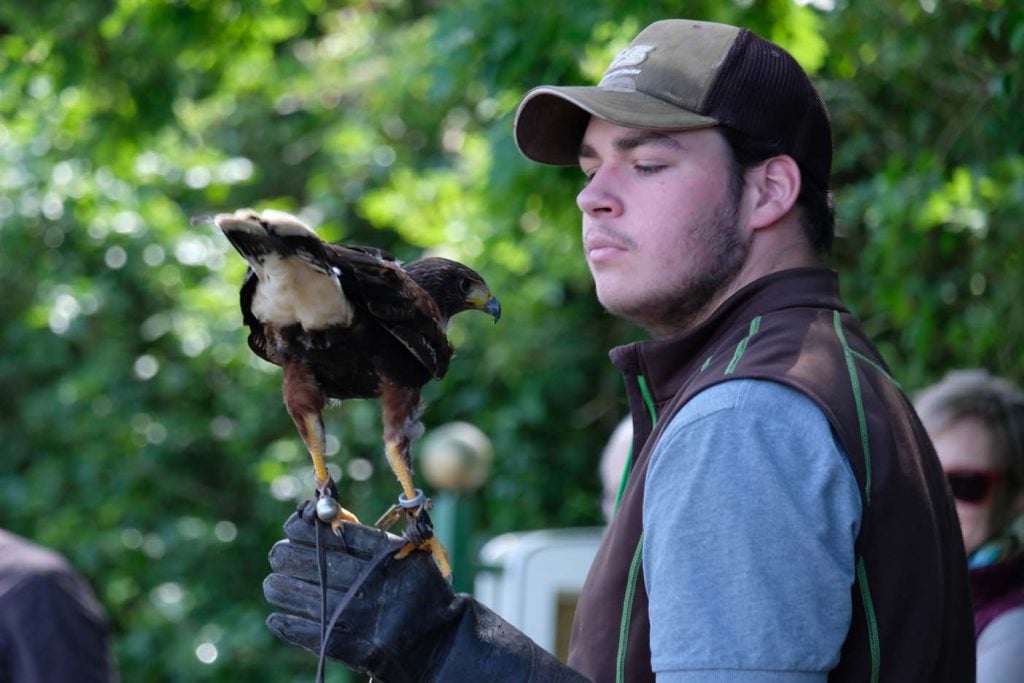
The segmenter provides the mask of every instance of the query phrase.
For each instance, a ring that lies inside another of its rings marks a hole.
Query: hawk
[[[381,249],[326,243],[298,218],[282,211],[245,209],[214,216],[213,221],[249,266],[240,291],[242,319],[249,329],[248,346],[261,358],[283,368],[283,402],[312,458],[318,494],[318,513],[329,518],[335,530],[342,521],[359,521],[333,501],[334,486],[324,463],[325,435],[322,412],[328,399],[380,398],[386,459],[403,488],[399,501],[413,520],[421,514],[426,501],[413,484],[410,445],[421,432],[420,390],[430,380],[445,377],[453,350],[445,334],[450,318],[465,310],[480,310],[499,320],[501,307],[481,276],[467,266],[445,258],[431,257],[403,264]],[[426,538],[420,546],[433,551],[446,574],[449,570],[443,549],[434,538]]]

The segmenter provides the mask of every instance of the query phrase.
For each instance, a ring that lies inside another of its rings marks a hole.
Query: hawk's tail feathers
[[[331,270],[323,243],[312,230],[294,216],[281,211],[266,210],[261,213],[249,210],[241,210],[231,214],[221,214],[214,217],[213,221],[235,248],[249,263],[254,269],[259,270],[262,262],[267,255],[276,255],[282,257],[295,256],[319,272],[329,274]]]

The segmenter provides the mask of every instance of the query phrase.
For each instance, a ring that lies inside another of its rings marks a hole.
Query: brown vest
[[[852,587],[853,617],[837,668],[830,673],[829,681],[970,682],[974,680],[974,636],[964,550],[956,515],[939,462],[908,400],[889,376],[883,361],[839,298],[836,274],[825,269],[796,269],[773,274],[748,285],[719,307],[710,319],[682,337],[614,348],[610,357],[625,376],[634,426],[634,457],[628,481],[584,586],[573,625],[568,664],[598,683],[617,681],[655,681],[650,662],[648,607],[640,558],[644,483],[650,457],[664,428],[686,402],[704,388],[732,379],[761,379],[779,382],[804,393],[822,409],[847,454],[862,493],[862,522],[856,545],[856,580]]]

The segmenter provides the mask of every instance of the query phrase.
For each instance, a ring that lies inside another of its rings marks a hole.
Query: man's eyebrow
[[[613,144],[617,151],[626,152],[648,144],[656,145],[679,150],[682,147],[678,140],[665,134],[651,130],[639,130],[634,133],[628,133],[616,139]],[[578,154],[579,158],[594,158],[598,156],[593,147],[585,142],[581,142]]]

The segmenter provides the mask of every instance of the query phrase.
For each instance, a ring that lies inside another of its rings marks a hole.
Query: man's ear
[[[800,192],[802,179],[798,163],[789,155],[780,155],[766,160],[760,164],[747,170],[746,187],[752,193],[751,202],[750,226],[755,230],[775,224],[789,213],[795,205]]]

